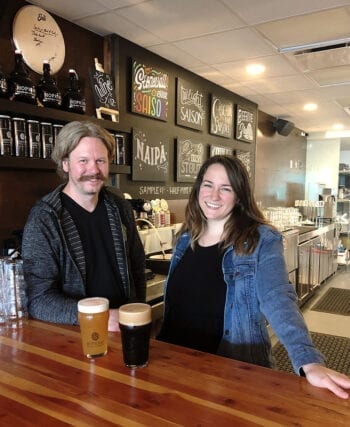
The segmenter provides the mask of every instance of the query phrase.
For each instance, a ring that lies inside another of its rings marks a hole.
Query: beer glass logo
[[[93,341],[97,341],[99,338],[99,333],[97,332],[93,332],[91,335],[91,337]]]

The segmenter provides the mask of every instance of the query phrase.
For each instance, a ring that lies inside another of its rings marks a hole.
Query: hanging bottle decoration
[[[14,70],[10,74],[8,81],[8,86],[9,98],[10,100],[26,102],[32,104],[36,104],[36,93],[35,86],[29,76],[29,72],[23,60],[22,54],[20,50],[15,50],[15,63]]]
[[[41,79],[36,87],[37,98],[39,103],[40,104],[46,107],[59,108],[62,103],[62,99],[61,94],[57,86],[56,80],[51,76],[51,70],[49,61],[45,60],[43,62],[43,74]]]
[[[0,67],[0,97],[5,98],[9,97],[8,96],[8,86],[6,76],[2,69],[1,64]]]
[[[62,107],[64,110],[80,114],[84,114],[86,110],[86,103],[84,95],[83,96],[79,82],[78,75],[74,69],[69,69],[69,80],[70,84],[68,90],[67,88],[64,94],[63,93]]]

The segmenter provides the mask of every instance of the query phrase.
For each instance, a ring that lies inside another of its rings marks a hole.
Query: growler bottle
[[[51,75],[51,71],[49,61],[45,60],[43,62],[43,73],[42,77],[36,87],[36,91],[38,100],[40,104],[46,107],[60,108],[62,101],[61,93],[57,87],[56,81]]]
[[[29,77],[29,73],[27,68],[23,60],[22,54],[20,50],[15,50],[15,66],[8,79],[8,86],[9,98],[10,100],[26,102],[32,104],[36,104],[36,95],[35,86]]]
[[[67,111],[82,114],[84,114],[86,109],[86,102],[79,85],[79,81],[77,73],[74,69],[69,69],[69,78],[70,84],[69,88],[65,92],[62,101],[62,108]]]
[[[6,76],[2,69],[1,64],[0,66],[0,97],[7,98],[8,96],[8,86]]]

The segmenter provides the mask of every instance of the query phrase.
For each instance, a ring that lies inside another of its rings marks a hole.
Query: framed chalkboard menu
[[[179,78],[177,78],[176,109],[176,124],[201,131],[206,129],[206,114],[207,94],[198,86],[192,83]]]
[[[236,139],[245,142],[251,143],[255,142],[257,116],[257,112],[250,108],[241,106],[242,105],[237,105],[236,117],[235,136]]]
[[[252,178],[252,156],[251,152],[243,150],[236,149],[235,151],[234,149],[234,156],[238,158],[239,158],[246,168],[248,173],[249,177]]]
[[[169,140],[167,137],[159,135],[159,132],[155,133],[138,129],[133,129],[132,148],[132,181],[167,181],[169,174]]]
[[[233,148],[226,147],[218,145],[210,145],[209,153],[210,157],[212,157],[216,155],[232,156],[234,151]]]
[[[204,145],[200,142],[189,139],[182,139],[178,138],[176,146],[176,182],[193,182],[195,179],[201,166],[204,161]]]
[[[94,68],[90,68],[89,73],[95,108],[103,107],[112,110],[118,110],[115,88],[114,83],[112,77],[108,74],[100,71]]]
[[[229,100],[219,96],[212,94],[211,99],[211,105],[210,128],[210,133],[216,135],[228,138],[231,138],[233,135],[233,102]]]
[[[167,121],[168,110],[169,80],[168,74],[149,65],[146,65],[139,61],[133,59],[132,64],[132,99],[131,108],[132,112],[163,121]]]

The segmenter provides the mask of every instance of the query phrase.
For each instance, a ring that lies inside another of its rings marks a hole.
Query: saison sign
[[[136,113],[160,120],[167,121],[168,106],[169,78],[168,74],[162,71],[156,69],[151,66],[143,64],[136,60],[133,60],[132,65],[132,112]]]

